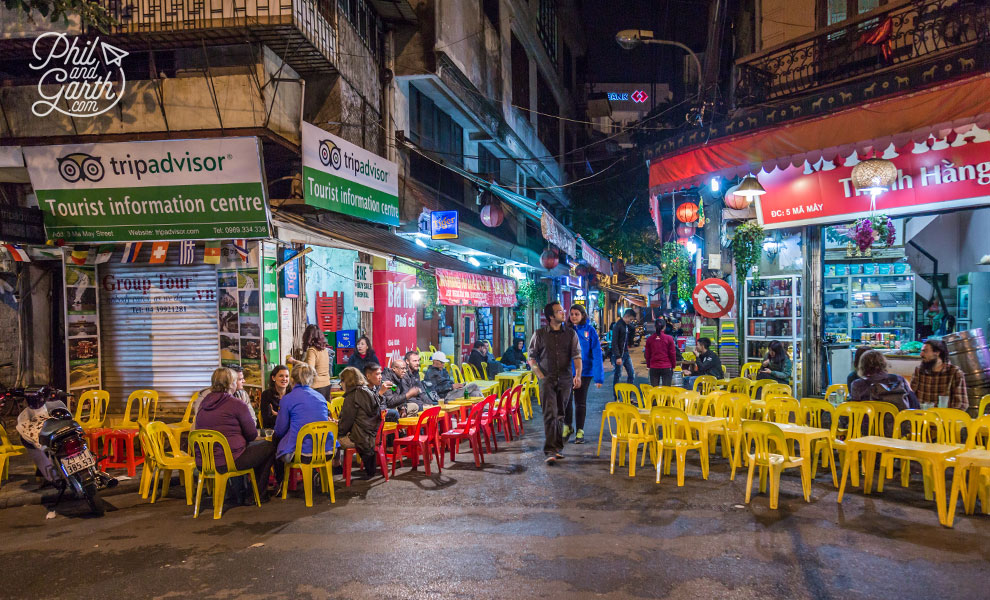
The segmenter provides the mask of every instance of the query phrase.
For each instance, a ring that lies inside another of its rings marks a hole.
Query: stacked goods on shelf
[[[727,378],[737,377],[740,371],[739,352],[739,344],[736,329],[736,324],[734,320],[730,319],[723,319],[720,324],[720,329],[718,339],[718,353]]]

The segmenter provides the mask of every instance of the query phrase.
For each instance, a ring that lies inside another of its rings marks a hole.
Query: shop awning
[[[651,195],[657,195],[696,185],[715,175],[730,178],[747,173],[780,169],[842,157],[888,147],[892,143],[898,148],[911,141],[923,142],[932,135],[942,139],[953,129],[976,124],[984,129],[990,127],[990,74],[983,74],[925,90],[851,108],[813,118],[718,141],[650,162],[649,179]]]
[[[623,295],[623,299],[636,306],[646,308],[648,304],[644,296],[638,295]]]
[[[385,258],[409,259],[421,263],[428,263],[434,267],[500,278],[500,275],[484,269],[480,269],[450,256],[419,246],[407,239],[396,235],[389,230],[372,224],[341,220],[331,216],[326,220],[317,220],[284,211],[276,211],[272,221],[279,231],[278,238],[288,242],[329,246],[359,251]]]

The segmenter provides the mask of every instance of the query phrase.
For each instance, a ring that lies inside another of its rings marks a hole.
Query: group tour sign
[[[398,169],[396,164],[329,133],[311,124],[302,122],[302,134],[303,196],[306,204],[387,225],[399,225],[398,178]]]
[[[98,243],[149,240],[175,240],[265,238],[269,236],[269,219],[258,141],[254,136],[233,138],[134,142],[25,147],[23,153],[49,238],[69,242]]]

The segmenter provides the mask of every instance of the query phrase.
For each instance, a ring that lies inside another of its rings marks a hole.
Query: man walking
[[[940,340],[927,340],[920,351],[921,364],[916,368],[910,384],[914,390],[920,403],[940,407],[956,408],[965,411],[969,406],[965,377],[960,368],[948,361],[948,352],[946,344]]]
[[[562,327],[566,317],[564,309],[559,302],[550,302],[543,309],[549,325],[536,331],[530,340],[528,358],[534,373],[539,380],[545,431],[544,460],[549,466],[562,458],[565,404],[570,398],[572,390],[581,386],[582,360],[579,341],[574,329]]]
[[[613,388],[619,381],[622,368],[624,365],[627,375],[626,383],[633,384],[635,380],[635,375],[629,353],[630,332],[631,324],[636,320],[636,312],[632,309],[627,309],[621,318],[614,323],[611,328],[611,359],[613,366]]]

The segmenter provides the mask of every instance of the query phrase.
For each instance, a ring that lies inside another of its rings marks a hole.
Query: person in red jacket
[[[664,318],[655,320],[655,332],[645,341],[645,354],[651,385],[656,386],[660,385],[661,381],[663,386],[670,386],[672,382],[673,370],[676,364],[676,350],[674,338],[664,332],[666,324]]]

